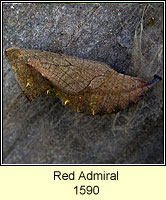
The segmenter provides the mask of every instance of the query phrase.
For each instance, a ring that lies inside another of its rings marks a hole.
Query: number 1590
[[[81,186],[76,186],[74,187],[76,194],[76,195],[81,194],[82,195],[86,194],[91,195],[92,194],[96,195],[99,194],[99,186],[94,185],[96,186],[89,186],[91,185],[87,186],[83,185]]]

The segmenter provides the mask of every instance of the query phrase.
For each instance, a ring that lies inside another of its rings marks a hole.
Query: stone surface
[[[3,163],[26,164],[58,164],[63,163],[74,164],[140,164],[163,163],[163,80],[159,83],[143,97],[139,103],[120,113],[101,116],[88,116],[83,114],[75,113],[62,106],[60,101],[55,97],[41,98],[30,104],[22,93],[10,66],[4,57],[3,62]],[[137,3],[125,4],[57,4],[27,3],[21,4],[3,3],[3,50],[12,46],[16,46],[33,49],[45,50],[104,62],[117,71],[123,73],[149,80],[156,74],[163,78],[163,4],[141,4]]]

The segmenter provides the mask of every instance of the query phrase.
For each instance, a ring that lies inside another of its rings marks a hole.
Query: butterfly
[[[12,47],[5,50],[5,57],[10,64],[15,74],[16,79],[26,97],[31,101],[43,96],[54,95],[61,99],[63,105],[67,106],[74,111],[92,115],[99,114],[107,114],[126,109],[130,104],[138,102],[140,96],[147,92],[149,88],[153,87],[157,82],[161,80],[160,76],[155,75],[153,80],[148,82],[141,79],[140,78],[122,74],[112,69],[105,63],[95,61],[71,56],[63,54],[58,54],[50,52],[37,50],[33,50],[16,47]]]

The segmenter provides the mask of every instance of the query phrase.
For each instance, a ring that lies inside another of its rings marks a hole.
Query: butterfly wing
[[[76,94],[82,91],[89,86],[91,82],[96,78],[101,81],[97,81],[93,84],[96,88],[100,85],[106,74],[110,73],[111,69],[106,64],[94,61],[70,56],[62,54],[58,54],[44,51],[38,51],[26,49],[22,49],[17,47],[12,47],[6,51],[8,55],[8,60],[16,65],[24,63],[24,65],[27,64],[33,68],[36,71],[41,74],[41,76],[49,80],[54,87],[66,93]]]

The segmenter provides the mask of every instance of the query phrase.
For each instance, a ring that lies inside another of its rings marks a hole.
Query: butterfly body
[[[5,51],[6,58],[11,65],[17,80],[21,87],[25,95],[31,101],[39,97],[49,95],[55,95],[60,98],[63,104],[64,105],[75,111],[93,115],[98,114],[105,114],[122,110],[128,107],[130,103],[136,103],[140,96],[143,94],[161,78],[157,78],[150,82],[145,81],[136,77],[133,77],[119,73],[112,69],[107,65],[103,63],[86,59],[69,56],[67,55],[35,50],[23,49],[16,47],[11,47]]]

